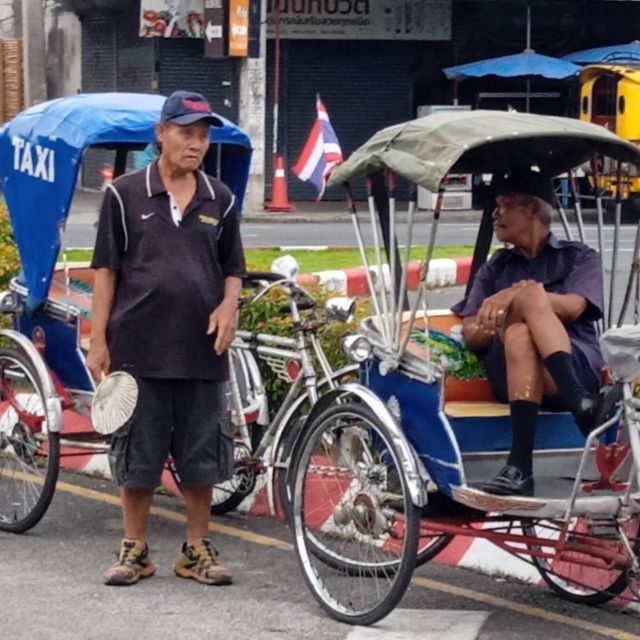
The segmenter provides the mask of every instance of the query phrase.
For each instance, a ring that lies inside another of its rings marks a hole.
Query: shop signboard
[[[232,57],[247,57],[249,44],[249,0],[229,0],[229,16],[228,55]]]
[[[267,0],[268,37],[274,37],[277,17],[280,25],[280,37],[290,39],[415,40],[450,40],[451,33],[452,0]]]
[[[204,0],[141,0],[140,19],[140,37],[186,37],[201,38],[205,37]]]

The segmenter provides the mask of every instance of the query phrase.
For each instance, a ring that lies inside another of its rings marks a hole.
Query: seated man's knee
[[[523,322],[516,322],[506,327],[503,336],[503,340],[506,352],[516,354],[516,355],[521,354],[529,347],[533,344],[531,334],[527,325]]]
[[[550,304],[544,288],[542,284],[539,283],[534,285],[530,285],[522,289],[514,298],[511,305],[511,311],[517,315],[524,318],[529,313],[542,311],[550,307]]]

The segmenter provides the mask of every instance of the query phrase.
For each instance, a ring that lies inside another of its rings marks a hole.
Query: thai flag
[[[312,183],[318,191],[318,200],[322,199],[326,186],[326,181],[331,171],[335,166],[343,161],[343,157],[339,142],[330,121],[325,107],[318,96],[316,104],[317,112],[316,120],[298,161],[292,168],[293,173],[302,180]]]

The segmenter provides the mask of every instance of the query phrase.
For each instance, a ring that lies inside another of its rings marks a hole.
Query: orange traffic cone
[[[287,181],[285,172],[284,159],[281,155],[276,158],[274,177],[272,189],[272,198],[266,207],[269,211],[280,212],[290,212],[294,210],[293,206],[288,200]]]

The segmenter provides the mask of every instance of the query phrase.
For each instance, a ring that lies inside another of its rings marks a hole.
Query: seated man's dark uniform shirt
[[[530,260],[516,248],[499,250],[479,269],[468,295],[451,309],[454,313],[462,317],[475,316],[486,298],[522,280],[534,280],[541,283],[548,293],[580,295],[587,300],[587,309],[577,320],[565,324],[571,343],[574,366],[584,385],[589,391],[596,392],[599,387],[602,367],[604,363],[599,348],[594,322],[602,317],[603,297],[601,263],[597,252],[583,243],[559,240],[551,233],[547,242],[537,256]],[[506,373],[504,359],[504,349],[500,336],[493,336],[486,352],[487,374],[497,400],[507,402]]]
[[[116,290],[107,331],[107,338],[112,370],[126,371],[138,377],[183,379],[224,380],[228,378],[228,355],[217,356],[214,351],[215,335],[207,336],[209,316],[224,298],[224,278],[231,276],[244,277],[245,266],[238,221],[234,206],[234,197],[227,187],[219,181],[201,172],[196,173],[196,194],[181,218],[172,215],[170,199],[154,163],[143,170],[122,176],[107,189],[102,207],[92,267],[113,269],[118,272]]]

